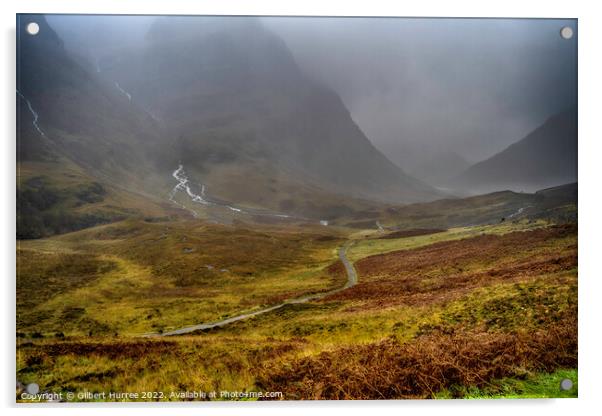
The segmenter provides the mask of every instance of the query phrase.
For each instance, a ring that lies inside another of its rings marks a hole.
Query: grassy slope
[[[442,241],[447,241],[468,238],[484,234],[503,234],[515,231],[531,230],[542,227],[547,224],[543,221],[522,221],[513,223],[502,223],[494,225],[487,225],[468,227],[456,227],[442,232],[423,235],[411,238],[389,239],[382,239],[380,234],[376,233],[365,234],[363,239],[355,243],[349,251],[349,257],[352,261],[356,261],[362,258],[377,254],[381,254],[397,250],[412,249]]]
[[[18,191],[17,205],[18,207],[17,238],[37,238],[87,228],[95,225],[117,221],[134,216],[165,216],[173,209],[166,204],[147,194],[135,193],[107,183],[102,179],[91,177],[79,166],[66,160],[52,161],[23,162],[18,165],[17,187]]]
[[[265,209],[305,218],[333,220],[350,214],[381,205],[370,201],[330,192],[316,185],[300,180],[294,172],[290,172],[259,164],[237,162],[212,165],[207,172],[192,175],[194,177],[201,178],[208,187],[208,194],[213,197],[236,205],[240,207]]]
[[[19,248],[17,289],[19,329],[26,332],[64,332],[68,334],[111,333],[136,334],[159,331],[220,319],[237,313],[276,303],[303,293],[320,291],[342,285],[347,278],[342,274],[329,272],[324,268],[336,260],[336,249],[341,242],[336,237],[326,236],[316,231],[302,232],[296,228],[289,231],[253,230],[186,222],[147,223],[138,219],[125,222],[98,227],[44,240],[22,241]],[[41,284],[46,288],[42,291],[36,290]]]
[[[576,221],[577,183],[541,190],[533,194],[505,191],[465,198],[457,198],[443,199],[427,203],[420,203],[401,206],[390,206],[383,209],[370,209],[356,213],[357,217],[351,216],[346,223],[349,227],[376,229],[375,221],[379,220],[383,227],[393,229],[436,228],[446,228],[472,226],[482,224],[497,224],[503,219],[517,219],[522,218],[541,219],[553,222],[561,222]],[[525,211],[521,214],[517,214],[520,209]]]
[[[453,334],[461,345],[489,337],[496,342],[507,342],[515,337],[536,352],[544,340],[530,336],[564,321],[576,305],[576,268],[571,259],[576,250],[576,235],[570,231],[564,235],[539,234],[524,245],[513,243],[512,228],[529,234],[538,230],[524,231],[533,224],[509,223],[482,229],[443,233],[436,238],[453,240],[445,244],[470,244],[484,232],[508,239],[508,245],[492,246],[484,258],[458,258],[453,266],[462,268],[464,278],[451,280],[452,285],[444,291],[450,295],[428,297],[417,303],[407,296],[379,306],[379,297],[387,298],[387,292],[373,299],[337,296],[318,302],[290,306],[216,330],[189,336],[161,340],[105,336],[83,337],[76,332],[64,342],[61,338],[25,339],[18,356],[18,377],[22,382],[34,381],[53,389],[125,390],[129,391],[198,389],[209,390],[275,389],[285,391],[288,398],[297,397],[299,386],[306,386],[300,397],[328,397],[328,379],[345,389],[346,379],[353,380],[355,360],[367,355],[353,353],[354,349],[391,341],[383,350],[384,354],[396,354],[400,347],[421,348],[423,337],[436,334]],[[552,386],[561,375],[576,376],[574,370],[556,370],[555,365],[538,365],[537,353],[520,365],[505,363],[499,376],[488,375],[489,384],[443,385],[434,397],[544,396],[576,395],[576,390],[563,394]],[[124,230],[120,227],[106,226],[38,243],[32,249],[42,251],[58,243],[66,253],[73,249],[97,250],[125,257],[114,234]],[[94,286],[107,281],[118,266],[103,277],[91,280],[94,291],[77,293],[78,300],[100,293],[106,297],[101,307],[91,309],[92,317],[133,316],[146,310],[134,312],[130,298],[124,302],[110,297],[111,287]],[[168,245],[173,247],[175,269],[166,271],[164,277],[176,270],[190,270],[190,264],[177,259],[186,243],[198,250],[201,246],[194,236],[206,236],[203,231],[171,225],[174,236]],[[429,255],[427,269],[417,269],[418,288],[426,284],[427,292],[436,293],[450,267],[446,258]],[[433,250],[427,235],[379,241],[389,251],[409,249],[419,257],[421,250]],[[264,291],[273,294],[271,287],[278,280],[283,291],[299,289],[299,280],[283,279],[282,269],[270,277],[270,272],[264,274],[266,286],[256,289],[253,299],[266,299]],[[140,231],[128,230],[153,258],[152,239],[162,235],[148,232],[146,227],[164,229],[165,225],[134,224]],[[308,251],[319,257],[322,267],[333,260],[333,250],[341,241],[323,241]],[[313,380],[327,381],[324,386],[309,384],[306,371],[321,362],[328,363],[329,371],[323,378],[315,368]],[[122,242],[134,248],[124,261],[138,263],[142,270],[153,271],[153,261],[137,259],[136,244]],[[542,264],[541,269],[521,272],[512,267],[535,258]],[[361,266],[367,259],[359,262],[360,284],[381,281],[380,272],[371,277]],[[294,373],[301,375],[297,388],[285,382],[273,383],[279,373],[292,381]],[[326,281],[313,275],[303,289],[317,288]],[[220,307],[225,312],[231,304],[240,309],[241,299],[226,300]],[[216,251],[213,262],[229,258],[232,253]],[[481,275],[493,275],[489,282],[478,277],[475,287],[464,284]],[[339,355],[350,373],[341,380]],[[373,363],[365,367],[367,376],[379,374]],[[221,296],[238,296],[227,283]],[[141,281],[126,276],[133,293]],[[299,243],[279,235],[277,245]],[[165,324],[165,317],[155,316],[149,322]],[[177,311],[178,319],[186,321],[186,312]],[[573,352],[569,348],[566,362],[571,363]],[[351,355],[341,353],[341,348],[351,348]],[[77,240],[92,241],[81,248]],[[266,245],[266,254],[274,250]],[[303,368],[298,360],[307,360]],[[253,247],[263,247],[253,240]],[[180,241],[185,233],[187,241]]]
[[[332,301],[339,302],[334,311],[308,311],[303,320],[283,320],[282,328],[290,334],[305,330],[315,344],[310,355],[291,357],[259,376],[259,386],[269,389],[278,386],[288,393],[288,398],[345,398],[428,397],[438,390],[452,388],[456,397],[463,397],[464,392],[457,387],[493,381],[498,377],[524,378],[565,366],[576,366],[576,254],[575,234],[560,231],[556,237],[531,230],[524,236],[490,237],[486,239],[501,242],[508,238],[508,244],[486,246],[475,238],[456,243],[463,245],[473,242],[482,248],[482,255],[446,259],[450,251],[442,250],[443,257],[434,254],[435,245],[398,253],[402,258],[410,254],[423,262],[421,267],[410,258],[406,274],[398,275],[385,259],[373,258],[384,267],[373,274],[359,262],[360,282],[356,287],[331,297]],[[458,367],[458,374],[446,374],[450,367]],[[516,238],[523,240],[528,236],[528,242],[516,245]],[[450,276],[449,265],[460,270]],[[559,343],[556,334],[567,331]],[[344,343],[339,337],[343,332],[347,338]],[[386,284],[389,279],[396,284]]]
[[[533,194],[525,194],[506,191],[465,198],[459,198],[443,199],[427,203],[419,203],[396,207],[391,207],[382,214],[381,223],[386,226],[402,229],[413,228],[445,228],[497,222],[521,208],[533,204],[534,200]]]

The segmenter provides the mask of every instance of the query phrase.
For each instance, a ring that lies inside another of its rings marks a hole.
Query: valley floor
[[[21,384],[38,383],[42,392],[161,392],[150,397],[131,397],[127,400],[346,399],[539,397],[577,397],[577,225],[523,220],[491,225],[401,233],[344,230],[331,227],[219,226],[190,221],[150,222],[131,220],[41,240],[20,241],[18,251],[17,308],[17,379]],[[247,313],[305,295],[324,293],[344,286],[349,276],[337,253],[351,241],[347,254],[359,276],[356,285],[301,303],[294,303],[226,325],[175,336],[159,336],[175,329]],[[568,377],[575,385],[568,391],[560,391],[560,381]],[[117,400],[97,395],[74,400]],[[191,396],[185,392],[204,392],[206,396]]]

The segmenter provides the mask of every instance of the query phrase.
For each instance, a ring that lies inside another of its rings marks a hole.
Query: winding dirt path
[[[345,266],[347,277],[347,283],[342,287],[325,292],[303,296],[296,298],[290,299],[282,303],[252,312],[239,315],[215,322],[198,324],[163,333],[159,336],[168,336],[181,335],[200,330],[210,329],[227,325],[239,321],[275,310],[279,309],[287,305],[304,303],[321,299],[327,296],[334,294],[351,287],[357,284],[357,274],[355,269],[347,257],[347,251],[353,242],[347,242],[344,246],[340,247],[338,252],[339,258]]]

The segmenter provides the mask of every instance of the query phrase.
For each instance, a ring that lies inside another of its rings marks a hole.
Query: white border
[[[0,389],[3,407],[8,407],[6,414],[36,414],[79,415],[83,413],[98,414],[116,410],[120,405],[90,406],[63,406],[48,408],[25,406],[16,409],[13,404],[14,362],[14,337],[15,187],[15,95],[15,13],[35,13],[192,14],[386,16],[503,17],[551,17],[579,19],[579,215],[580,222],[579,239],[579,348],[579,399],[565,400],[453,401],[357,402],[336,403],[332,402],[260,403],[231,404],[223,403],[194,405],[178,404],[168,409],[157,406],[127,405],[127,412],[132,414],[159,415],[176,412],[180,414],[201,414],[290,415],[323,414],[344,412],[349,415],[363,415],[374,407],[381,414],[422,414],[505,415],[509,413],[590,414],[601,407],[598,400],[600,383],[600,347],[601,287],[600,259],[596,258],[602,239],[602,214],[597,213],[602,206],[600,164],[602,155],[600,117],[602,93],[600,79],[602,72],[599,43],[602,39],[602,22],[594,1],[541,1],[509,0],[493,2],[472,0],[400,2],[339,0],[271,1],[226,1],[146,0],[142,1],[96,0],[22,0],[1,2],[2,40],[2,86],[1,115],[4,134],[1,141],[3,162],[1,168],[3,182],[1,255],[3,269],[2,336],[1,348],[3,362]]]

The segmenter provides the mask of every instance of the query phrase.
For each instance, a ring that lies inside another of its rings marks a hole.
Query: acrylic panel
[[[63,15],[17,14],[17,153],[16,400],[22,402],[404,399],[577,397],[577,21],[573,19],[511,19]]]

